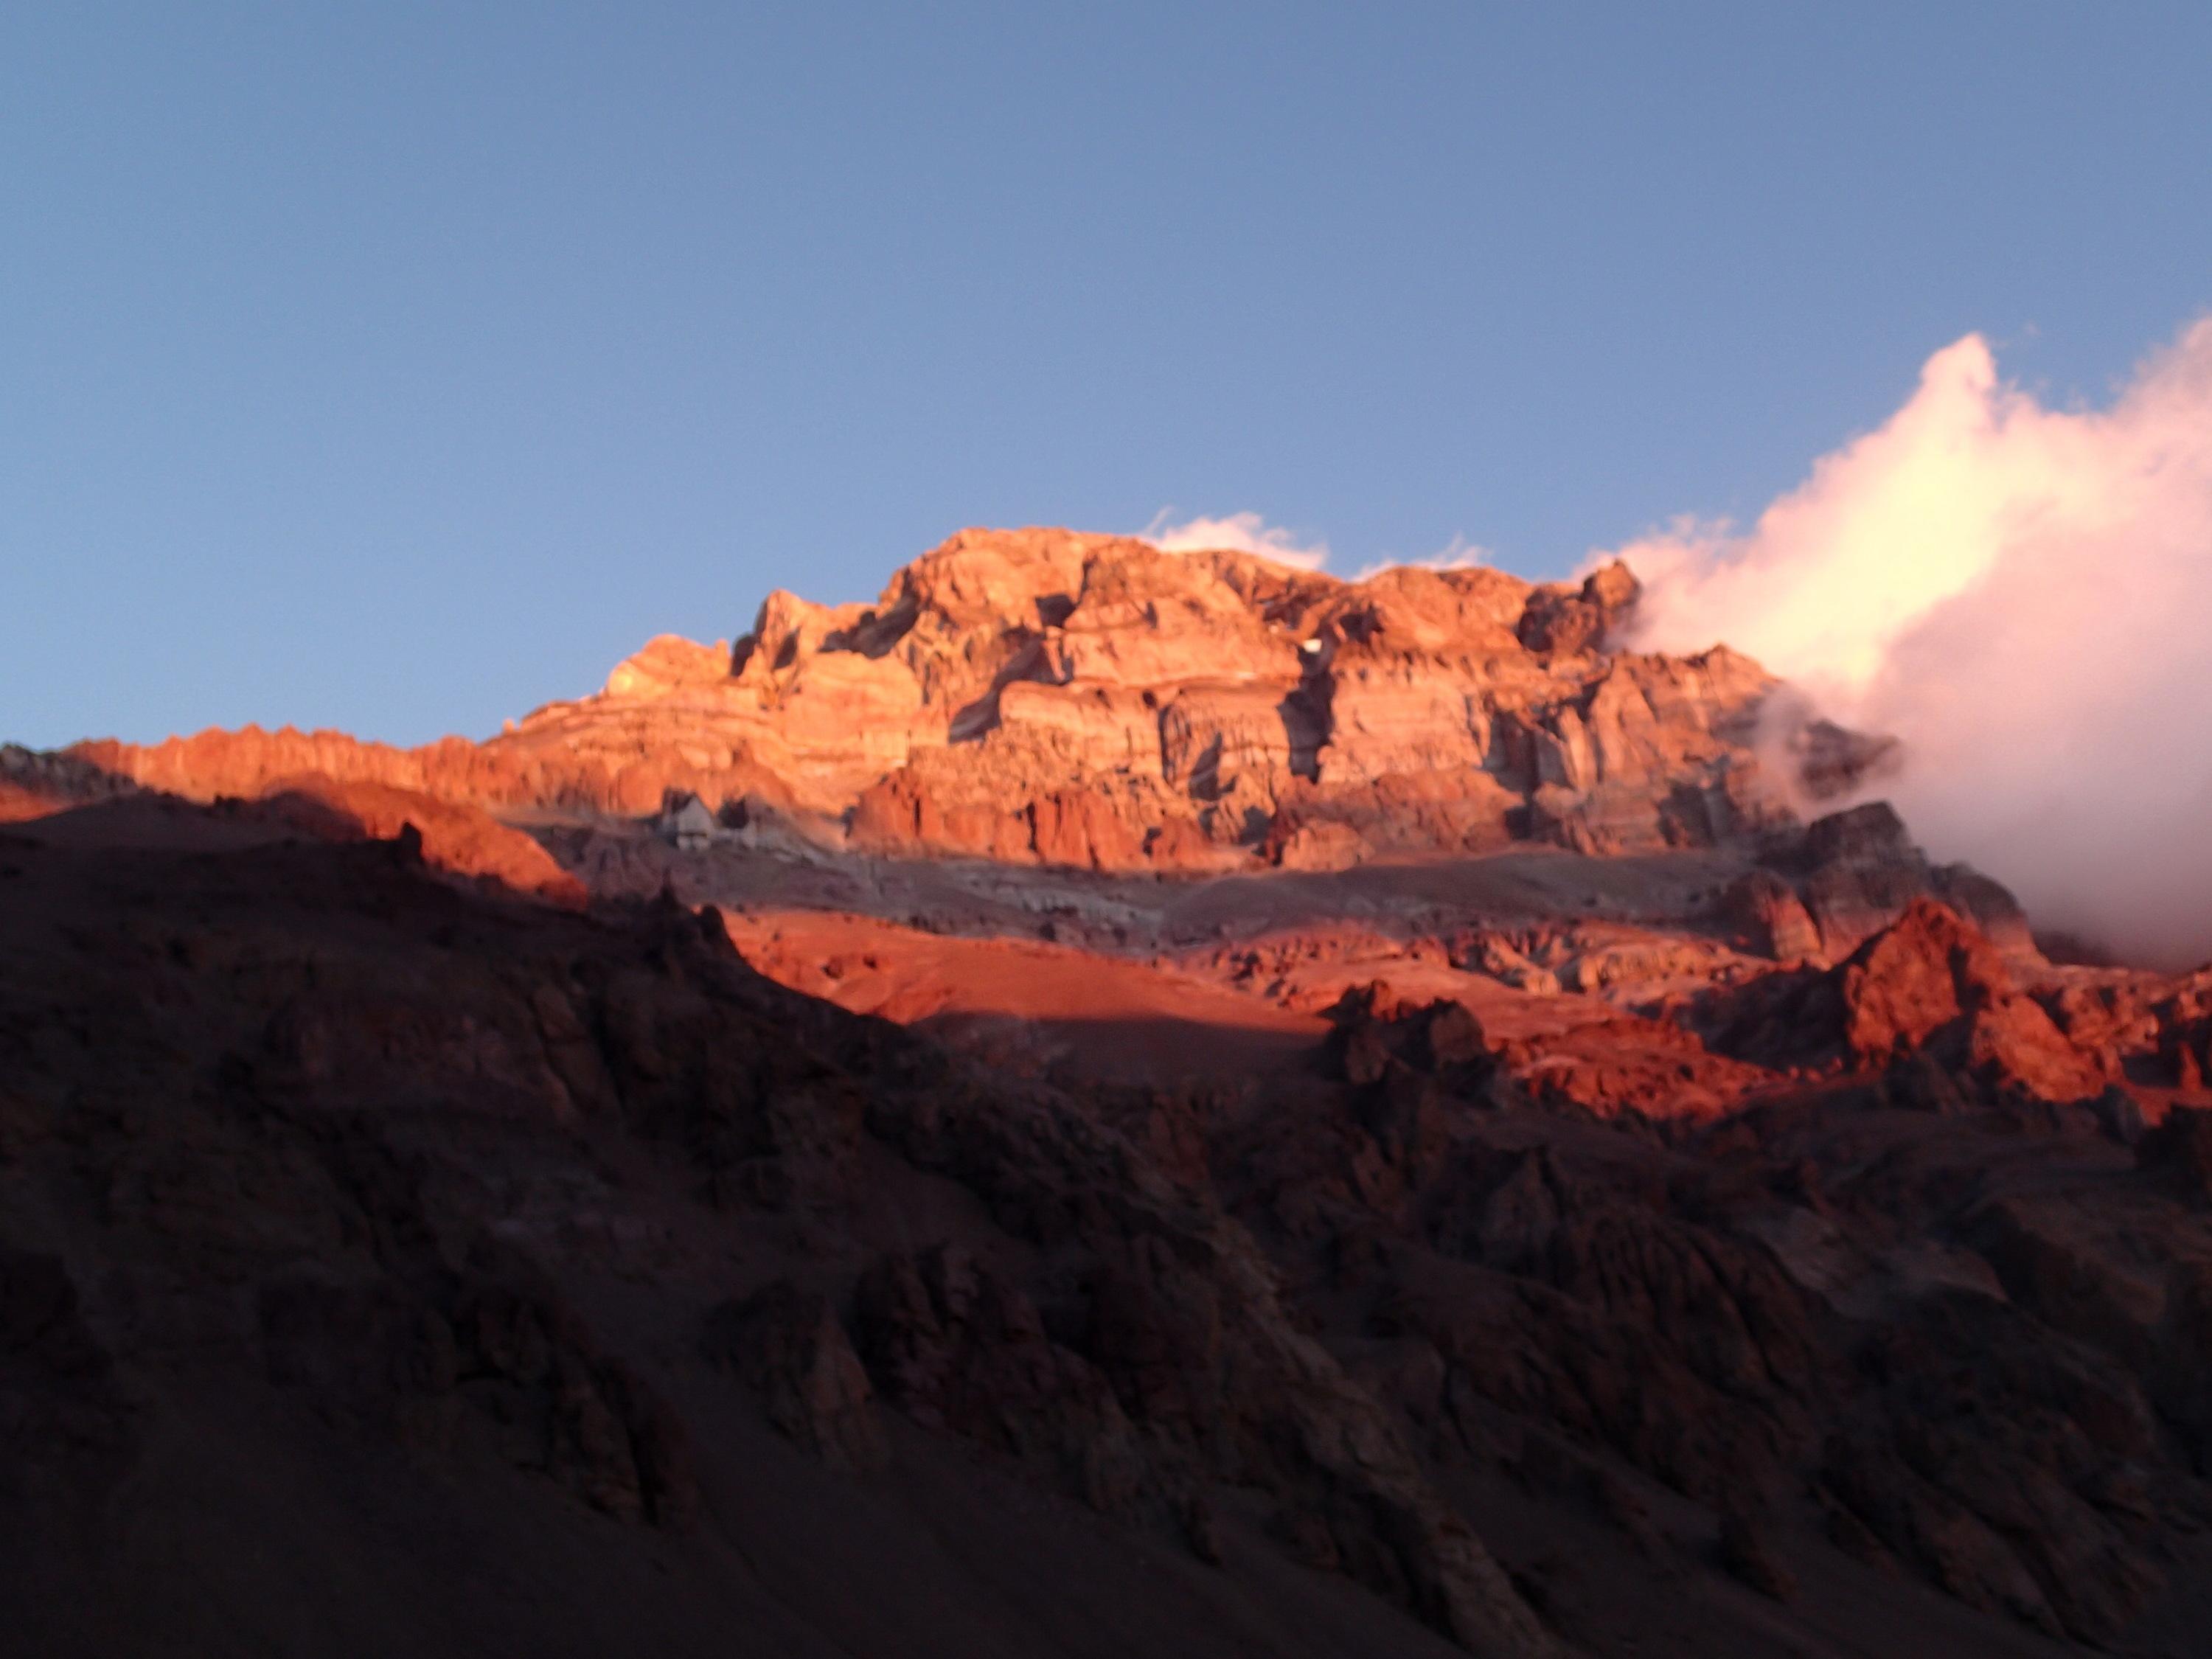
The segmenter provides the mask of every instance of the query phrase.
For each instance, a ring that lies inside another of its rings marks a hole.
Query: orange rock
[[[2002,955],[1984,934],[1942,904],[1918,899],[1897,921],[1863,945],[1838,971],[1846,1050],[1862,1060],[1884,1061],[1953,1037],[1954,1057],[1990,1081],[2015,1085],[2049,1100],[2069,1101],[2095,1095],[2106,1080],[2095,1059],[2072,1042],[2039,1004],[2016,989]]]
[[[512,890],[569,908],[582,908],[587,896],[580,882],[563,871],[531,836],[501,824],[477,808],[385,785],[359,782],[342,783],[313,775],[279,781],[258,804],[265,813],[310,834],[327,839],[401,839],[411,827],[424,864],[452,874],[493,881]]]
[[[1605,636],[1636,597],[1625,570],[1602,571],[1575,589],[1535,586],[1496,570],[1392,569],[1352,583],[1227,550],[1171,555],[1131,538],[1032,529],[963,532],[896,573],[874,605],[820,605],[778,591],[731,649],[662,635],[616,668],[597,695],[547,705],[479,744],[456,738],[406,750],[327,732],[213,732],[148,747],[82,744],[78,758],[115,776],[196,799],[261,793],[278,780],[311,773],[497,808],[526,806],[642,815],[675,788],[715,805],[750,796],[819,822],[844,821],[864,844],[896,852],[967,854],[1096,867],[1218,868],[1228,848],[1251,861],[1278,855],[1307,825],[1336,824],[1305,837],[1344,854],[1468,852],[1522,833],[1597,853],[1710,843],[1756,827],[1778,809],[1749,745],[1753,725],[1774,683],[1754,664],[1721,647],[1689,659],[1607,653]]]

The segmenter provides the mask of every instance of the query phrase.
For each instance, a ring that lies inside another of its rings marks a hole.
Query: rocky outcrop
[[[1563,587],[1546,588],[1531,596],[1516,623],[1516,636],[1527,648],[1545,654],[1575,654],[1603,647],[1607,635],[1630,615],[1641,586],[1626,564],[1615,561],[1586,578],[1579,591],[1571,594]]]
[[[659,698],[691,690],[711,690],[731,673],[731,650],[726,640],[708,647],[672,634],[655,636],[636,653],[616,666],[605,684],[604,695],[611,700]]]
[[[1049,1337],[1036,1306],[1022,1290],[959,1246],[942,1245],[921,1252],[889,1255],[864,1273],[855,1288],[855,1318],[866,1364],[890,1401],[925,1426],[951,1431],[1012,1457],[1102,1513],[1132,1513],[1160,1479],[1105,1375],[1084,1356]]]
[[[1443,999],[1416,1006],[1401,1002],[1382,983],[1373,982],[1350,991],[1328,1012],[1333,1029],[1327,1046],[1330,1065],[1351,1084],[1365,1086],[1407,1072],[1443,1076],[1467,1091],[1479,1088],[1492,1071],[1496,1053],[1478,1018],[1465,1005]]]
[[[1711,995],[1707,1003],[1716,1047],[1769,1063],[1827,1063],[1875,1069],[1902,1063],[1942,1068],[1984,1086],[2064,1103],[2097,1096],[2110,1076],[2110,1065],[2070,1040],[2039,1003],[2017,988],[2002,952],[1974,925],[1933,899],[1916,898],[1895,921],[1869,939],[1835,969],[1786,971]]]
[[[476,878],[568,908],[581,908],[586,896],[582,883],[562,869],[530,836],[498,822],[482,808],[387,785],[363,782],[341,783],[319,774],[277,781],[255,805],[259,815],[324,839],[410,840],[410,850],[431,868],[454,875]]]
[[[1762,868],[1750,871],[1730,884],[1721,897],[1721,915],[1730,935],[1740,945],[1758,954],[1786,963],[1815,957],[1823,949],[1820,931],[1796,890],[1772,871]]]
[[[2025,916],[2008,890],[1965,865],[1934,866],[1912,842],[1901,819],[1888,802],[1875,801],[1827,815],[1797,830],[1784,830],[1771,836],[1761,861],[1783,877],[1811,923],[1819,953],[1829,961],[1840,960],[1917,899],[1936,899],[1968,918],[2006,953],[2040,961]],[[1802,947],[1808,942],[1794,916],[1781,921],[1790,944]],[[1741,902],[1787,906],[1771,882],[1763,890],[1776,896],[1769,901],[1741,894]],[[1812,955],[1814,950],[1777,950],[1771,955]]]
[[[0,743],[0,823],[41,817],[74,807],[137,792],[138,786],[130,779],[106,769],[76,754],[38,751],[11,743]]]
[[[1862,946],[1844,966],[1836,982],[1844,1012],[1843,1045],[1853,1060],[1878,1063],[1918,1052],[1959,1062],[1997,1086],[2016,1086],[2045,1099],[2068,1102],[2095,1094],[2104,1080],[2099,1066],[2061,1034],[2040,1006],[2015,988],[2002,957],[1987,937],[1954,913],[1933,901],[1917,900],[1894,924]]]

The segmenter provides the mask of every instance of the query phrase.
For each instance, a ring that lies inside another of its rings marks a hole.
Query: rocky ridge
[[[211,732],[149,747],[88,742],[71,755],[107,774],[196,799],[262,793],[276,780],[310,772],[492,806],[646,814],[675,791],[780,811],[863,847],[1096,869],[1333,868],[1379,856],[1468,853],[1529,838],[1595,852],[1714,843],[1787,817],[1803,774],[1835,784],[1865,760],[1846,743],[1814,741],[1802,720],[1762,732],[1774,681],[1725,647],[1683,659],[1612,651],[1607,641],[1637,597],[1634,577],[1617,564],[1577,585],[1536,586],[1492,569],[1395,568],[1353,583],[1231,551],[1168,555],[1140,541],[1053,530],[965,531],[899,571],[875,604],[823,606],[778,591],[732,648],[661,637],[617,668],[595,696],[548,705],[482,744],[455,738],[406,751],[326,732]]]

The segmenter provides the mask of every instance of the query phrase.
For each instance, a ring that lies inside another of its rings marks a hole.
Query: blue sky
[[[2212,6],[2033,3],[1074,7],[413,6],[381,4],[9,8],[0,34],[0,736],[39,743],[287,720],[411,743],[585,690],[653,632],[733,635],[774,586],[831,600],[872,596],[894,567],[963,525],[1048,522],[1133,531],[1156,518],[1252,513],[1331,545],[1340,571],[1471,541],[1524,574],[1549,575],[1679,514],[1752,515],[1824,453],[1897,407],[1929,353],[1974,329],[1996,343],[2003,370],[2055,402],[2095,401],[2212,300]]]

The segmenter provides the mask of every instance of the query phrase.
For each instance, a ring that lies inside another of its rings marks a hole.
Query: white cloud
[[[2100,937],[2142,956],[2179,961],[2212,957],[2212,318],[2146,363],[2106,410],[2052,410],[1999,377],[1988,343],[1971,335],[1931,356],[1911,397],[1886,424],[1817,462],[1805,483],[1770,506],[1750,529],[1685,523],[1620,550],[1647,584],[1632,643],[1682,652],[1724,640],[1795,681],[1837,718],[1905,740],[1905,769],[1884,787],[1937,856],[1967,859],[2014,885],[2038,921]]]
[[[1164,551],[1178,553],[1224,549],[1254,555],[1301,570],[1317,571],[1324,568],[1329,554],[1325,541],[1304,542],[1287,529],[1268,526],[1257,512],[1241,512],[1218,518],[1201,516],[1171,524],[1172,507],[1158,514],[1140,536]]]

